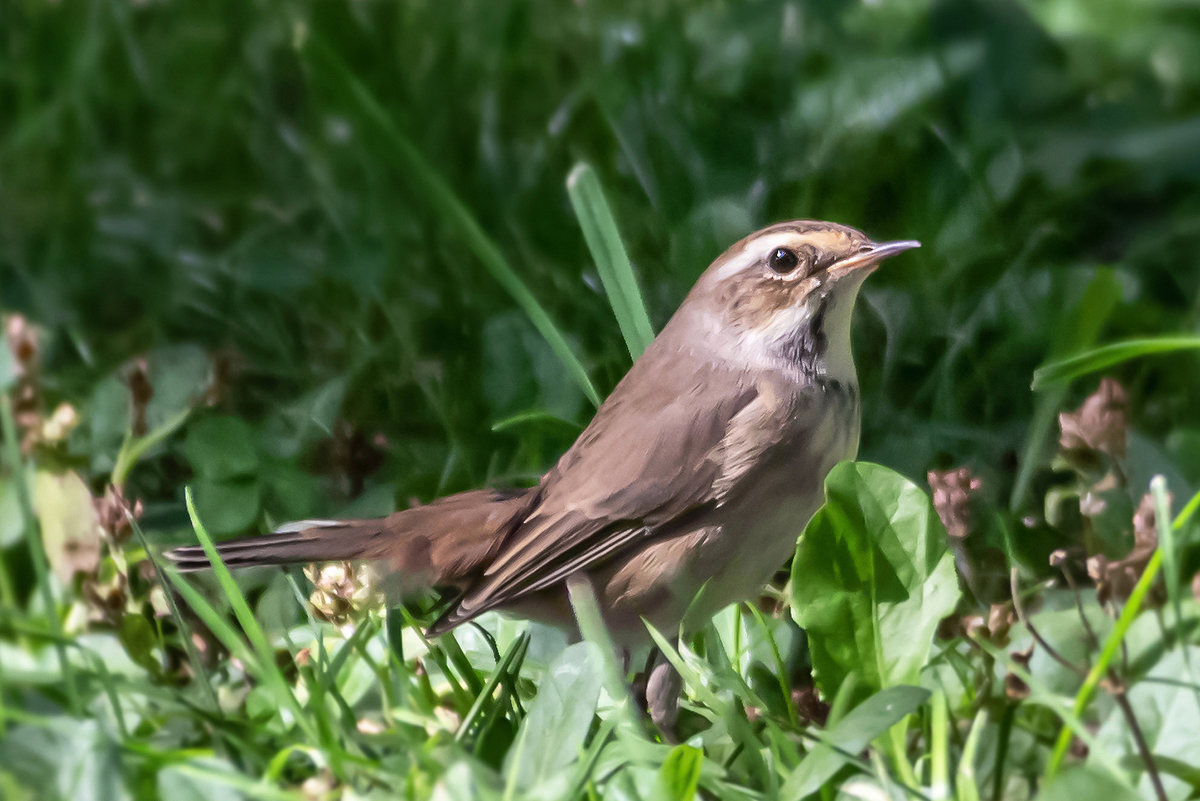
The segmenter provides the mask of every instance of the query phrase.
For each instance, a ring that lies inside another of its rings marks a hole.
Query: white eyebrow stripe
[[[716,276],[717,280],[725,280],[741,272],[749,265],[764,259],[772,251],[776,248],[791,245],[797,239],[798,235],[796,231],[783,231],[754,238],[744,245],[741,253],[730,259],[717,271]]]

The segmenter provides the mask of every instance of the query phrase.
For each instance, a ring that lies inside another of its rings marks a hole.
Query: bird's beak
[[[834,277],[838,277],[864,268],[873,269],[884,259],[901,252],[922,246],[919,241],[911,240],[896,241],[871,244],[869,248],[836,262],[828,268],[828,274]]]

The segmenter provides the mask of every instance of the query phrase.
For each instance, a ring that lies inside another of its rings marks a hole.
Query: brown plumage
[[[788,557],[803,526],[821,501],[823,478],[835,463],[856,454],[859,422],[857,382],[850,353],[849,323],[858,288],[880,260],[917,243],[873,243],[856,230],[831,223],[799,221],[769,227],[735,244],[703,274],[676,314],[603,404],[575,443],[533,489],[507,492],[473,490],[377,520],[300,521],[269,535],[219,544],[220,555],[231,566],[353,559],[369,560],[402,577],[404,586],[439,586],[459,593],[429,632],[435,635],[497,607],[565,626],[573,622],[563,587],[575,572],[589,576],[616,639],[630,644],[644,638],[643,616],[663,630],[700,621],[728,603],[750,597]],[[202,550],[187,546],[167,554],[183,570],[207,566]]]

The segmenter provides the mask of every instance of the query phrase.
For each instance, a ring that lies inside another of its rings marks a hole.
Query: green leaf
[[[0,477],[0,548],[6,548],[20,541],[24,534],[24,525],[16,482],[7,477]]]
[[[1080,799],[1104,799],[1104,801],[1140,801],[1141,796],[1109,774],[1087,766],[1079,766],[1063,772],[1044,784],[1037,796],[1038,801],[1076,801]]]
[[[146,617],[138,613],[133,613],[122,616],[118,632],[118,639],[128,655],[134,662],[153,675],[158,676],[161,672],[161,667],[153,652],[156,642],[154,629]]]
[[[806,756],[788,778],[781,793],[783,799],[801,799],[816,791],[874,739],[920,707],[930,697],[930,691],[915,686],[898,686],[881,691],[861,703],[821,736],[822,742]]]
[[[129,472],[146,453],[173,435],[178,428],[187,420],[191,410],[186,408],[141,437],[127,436],[124,440],[113,467],[110,482],[117,487],[122,487]]]
[[[554,417],[571,419],[578,413],[583,396],[571,381],[569,373],[544,339],[523,314],[513,309],[491,316],[485,323],[483,333],[483,352],[482,387],[493,417],[507,416],[516,409],[534,405]]]
[[[485,710],[496,711],[497,705],[495,690],[506,678],[509,673],[518,673],[530,640],[527,632],[517,637],[510,645],[485,684],[478,686],[474,702],[462,720],[455,735],[455,740],[462,740],[471,729],[474,723]],[[465,659],[465,653],[459,648],[458,652]],[[446,640],[453,641],[451,637]]]
[[[1108,368],[1114,365],[1148,355],[1200,349],[1200,337],[1193,336],[1130,340],[1114,343],[1086,351],[1061,360],[1048,363],[1035,370],[1032,385],[1033,390],[1043,389],[1050,385],[1063,382]]]
[[[295,460],[305,447],[333,434],[336,421],[342,410],[348,383],[347,376],[341,375],[327,381],[278,409],[264,424],[261,442],[265,451],[277,458]]]
[[[1121,298],[1121,288],[1112,269],[1099,269],[1086,287],[1079,300],[1057,325],[1049,353],[1050,358],[1057,359],[1092,345]],[[1026,432],[1017,475],[1010,494],[1009,507],[1014,511],[1019,508],[1032,481],[1033,471],[1041,462],[1041,456],[1065,396],[1066,387],[1058,387],[1035,398],[1035,410]]]
[[[237,417],[222,416],[199,419],[189,427],[184,446],[186,456],[199,477],[209,481],[221,481],[254,475],[259,464],[253,431],[247,423]]]
[[[1157,761],[1163,757],[1190,764],[1195,764],[1196,743],[1200,743],[1200,698],[1189,671],[1188,656],[1194,664],[1200,657],[1200,648],[1189,647],[1187,655],[1181,650],[1172,650],[1144,677],[1132,685],[1128,692],[1129,703],[1137,718],[1147,745]],[[1120,709],[1113,708],[1097,734],[1097,740],[1108,753],[1123,756],[1122,765],[1130,766],[1132,779],[1137,781],[1137,789],[1147,797],[1153,796],[1153,788],[1131,737],[1128,723]],[[1164,787],[1170,797],[1186,797],[1192,790],[1191,782],[1196,781],[1196,774],[1181,776],[1162,776]]]
[[[189,344],[168,346],[154,350],[148,357],[149,380],[155,391],[146,406],[146,421],[149,429],[156,429],[177,416],[183,411],[194,406],[201,398],[211,379],[212,368],[209,357],[201,347]]]
[[[866,691],[916,682],[930,652],[933,634],[940,620],[955,609],[960,595],[952,556],[947,547],[947,536],[926,493],[906,478],[878,464],[845,462],[835,467],[825,481],[826,502],[810,522],[799,541],[792,569],[793,615],[808,632],[816,682],[826,696],[833,696],[850,671],[857,672]]]
[[[229,603],[248,640],[248,647],[233,629],[202,596],[174,570],[168,570],[166,574],[171,582],[208,627],[230,650],[246,662],[251,674],[255,675],[263,688],[272,695],[276,709],[290,712],[292,719],[308,736],[316,738],[315,724],[301,708],[291,686],[286,680],[274,659],[274,651],[231,573],[219,556],[207,527],[202,523],[190,488],[184,488],[188,513],[197,537],[213,568],[213,576]]]
[[[531,788],[559,774],[579,756],[595,712],[603,679],[603,660],[595,644],[583,642],[568,647],[554,660],[538,687],[538,692],[522,724],[517,740],[524,741],[519,750],[515,747],[508,768],[509,777],[514,778],[518,787]]]
[[[131,798],[126,786],[128,778],[122,762],[120,744],[114,741],[114,733],[95,719],[81,719],[64,716],[49,717],[37,725],[23,725],[7,731],[5,737],[0,739],[0,763],[5,765],[19,781],[37,790],[36,798],[48,801],[124,801]]]
[[[395,122],[387,109],[367,86],[358,80],[337,53],[316,36],[310,35],[305,41],[304,51],[311,65],[331,79],[360,112],[373,130],[380,135],[386,146],[381,153],[388,163],[411,183],[435,212],[456,235],[464,247],[472,252],[497,283],[501,285],[525,312],[585,395],[598,407],[601,400],[582,363],[569,344],[560,326],[556,324],[504,256],[498,245],[488,236],[479,222],[448,181],[427,160],[424,155]]]
[[[207,527],[214,536],[221,537],[244,532],[251,527],[258,518],[260,507],[260,485],[254,480],[243,479],[234,481],[196,481],[194,485],[195,503],[200,515],[206,522]]]
[[[91,493],[81,477],[76,472],[55,473],[48,471],[38,471],[34,480],[33,501],[42,534],[46,557],[62,585],[69,586],[76,573],[90,574],[96,570],[100,559],[101,536]]]
[[[658,771],[661,784],[661,798],[676,801],[691,801],[695,798],[700,780],[703,763],[703,752],[699,749],[684,744],[674,747]]]
[[[573,168],[567,179],[568,194],[590,250],[609,301],[631,356],[635,361],[654,339],[654,333],[628,256],[596,173],[590,165],[582,162]]]
[[[167,766],[158,773],[156,779],[159,798],[168,798],[178,801],[234,801],[247,797],[240,791],[257,789],[250,780],[238,774],[234,767],[225,761],[212,757],[194,757],[185,763]],[[255,792],[255,797],[261,797]]]

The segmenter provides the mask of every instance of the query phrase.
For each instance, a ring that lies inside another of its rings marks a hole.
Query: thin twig
[[[1065,658],[1040,634],[1026,614],[1020,599],[1018,583],[1018,568],[1012,568],[1010,575],[1010,587],[1013,600],[1014,610],[1018,618],[1026,627],[1036,642],[1057,662],[1082,676],[1086,676],[1088,672],[1085,668],[1076,665]]]
[[[1079,616],[1082,624],[1088,636],[1090,646],[1097,651],[1100,647],[1100,642],[1085,613],[1081,594],[1077,585],[1072,575],[1065,565],[1060,565],[1060,570],[1064,578],[1072,591]]]
[[[1127,687],[1114,668],[1110,667],[1107,671],[1107,680],[1101,684],[1112,696],[1121,710],[1134,741],[1140,757],[1146,766],[1147,773],[1154,787],[1158,801],[1167,801],[1167,797],[1151,752],[1127,696]],[[1091,647],[1099,649],[1099,641],[1086,616],[1079,591],[1069,571],[1063,568],[1061,572],[1073,592],[1078,613],[1087,634]],[[1016,569],[1012,572],[1014,607],[1017,603],[1016,598]],[[1123,661],[1127,659],[1126,644],[1123,640],[1121,644]],[[1027,626],[1038,642],[1043,642],[1027,621]],[[1018,615],[1025,619],[1022,613],[1018,608]]]
[[[1115,686],[1110,686],[1108,689],[1124,715],[1138,751],[1139,755],[1146,766],[1147,773],[1154,788],[1157,801],[1169,801],[1163,785],[1151,752],[1127,696],[1126,687],[1117,677],[1114,671],[1109,669],[1110,682],[1115,682]]]

